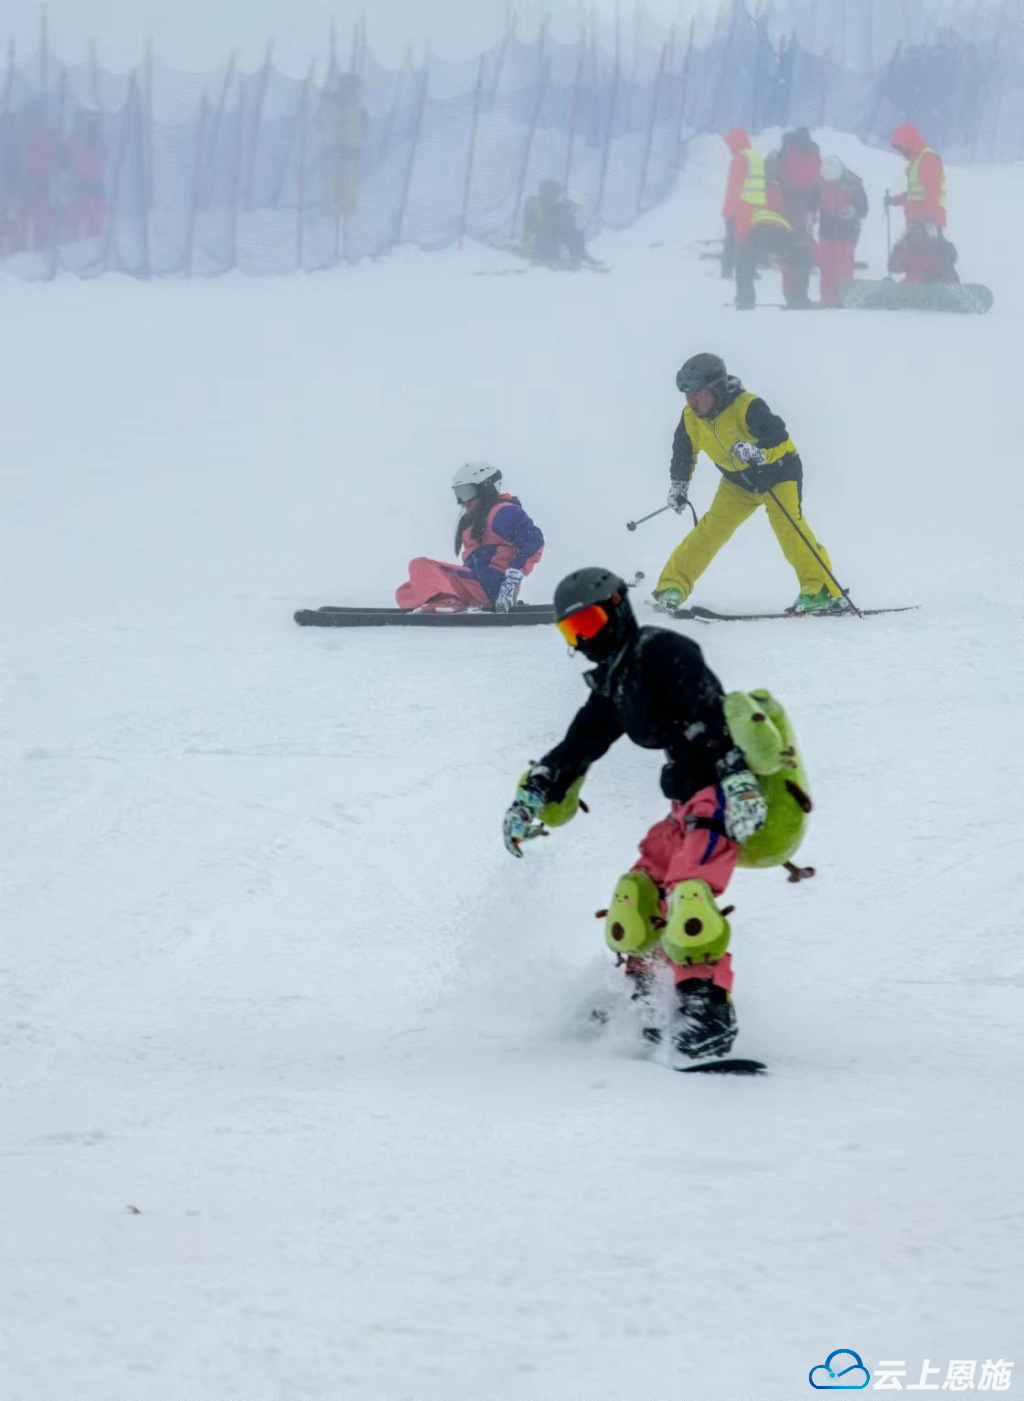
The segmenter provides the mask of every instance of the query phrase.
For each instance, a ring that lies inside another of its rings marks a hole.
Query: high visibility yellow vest
[[[739,198],[744,203],[757,206],[764,205],[766,200],[765,162],[754,150],[749,148],[742,152],[747,166],[747,174]]]
[[[773,224],[792,232],[792,223],[783,215],[767,208],[758,210],[752,217],[752,226],[768,224]]]
[[[692,445],[694,457],[702,450],[708,455],[723,474],[728,476],[745,470],[745,464],[731,455],[731,449],[738,441],[750,442],[750,431],[747,425],[747,411],[758,396],[746,390],[715,417],[710,419],[701,418],[688,407],[683,411],[684,424]],[[788,437],[779,447],[764,450],[766,463],[773,463],[797,451],[792,439]]]
[[[908,185],[907,196],[908,203],[923,203],[926,198],[926,191],[920,177],[920,167],[925,154],[938,155],[932,148],[924,148],[908,167],[907,172]],[[947,187],[944,164],[942,168],[942,178],[940,198],[940,206],[943,210],[947,210]]]

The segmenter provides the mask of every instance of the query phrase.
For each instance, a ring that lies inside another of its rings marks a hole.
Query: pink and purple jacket
[[[477,541],[471,532],[472,514],[468,509],[463,518],[466,523],[461,539],[463,573],[467,573],[482,586],[492,603],[496,599],[507,569],[517,569],[527,576],[540,559],[544,548],[544,535],[523,509],[517,497],[503,494],[489,510],[481,540]]]

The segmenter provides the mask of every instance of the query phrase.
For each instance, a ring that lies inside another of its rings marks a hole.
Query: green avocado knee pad
[[[747,692],[732,692],[725,698],[724,709],[730,733],[757,779],[768,809],[765,825],[739,848],[738,865],[747,868],[764,868],[780,865],[792,859],[801,844],[811,806],[807,777],[789,719],[780,703],[766,690]]]
[[[605,937],[609,948],[618,953],[640,955],[649,952],[657,945],[662,922],[659,889],[650,877],[642,871],[633,871],[620,878],[613,893],[605,922]]]
[[[668,900],[668,922],[661,936],[661,946],[671,962],[682,965],[712,961],[721,957],[727,950],[731,933],[729,922],[718,908],[709,886],[700,879],[683,880],[673,888]]]

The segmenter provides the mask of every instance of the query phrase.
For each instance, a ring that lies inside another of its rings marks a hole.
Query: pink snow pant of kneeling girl
[[[723,894],[734,872],[738,853],[738,845],[718,833],[703,829],[689,830],[684,820],[689,816],[707,818],[721,823],[725,817],[720,787],[710,786],[701,790],[685,803],[672,802],[670,815],[653,826],[640,844],[640,857],[632,869],[646,872],[667,895],[681,880],[700,879],[707,884],[716,898]],[[731,990],[733,982],[731,954],[727,953],[716,962],[683,966],[671,964],[676,983],[695,978],[709,978],[727,991]]]
[[[446,564],[420,556],[411,561],[409,567],[409,581],[400,586],[395,594],[398,608],[410,610],[428,605],[454,608],[463,607],[492,608],[493,604],[483,587],[469,571],[457,565]]]

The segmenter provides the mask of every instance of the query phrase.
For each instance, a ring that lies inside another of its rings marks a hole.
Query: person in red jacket
[[[104,172],[106,160],[106,150],[103,140],[101,111],[89,108],[77,113],[73,131],[65,146],[64,161],[68,184],[68,203],[65,218],[65,235],[71,242],[83,238],[98,238],[102,232],[104,211]]]
[[[947,224],[947,188],[943,162],[940,156],[928,146],[918,129],[910,123],[904,123],[893,133],[891,144],[907,161],[907,191],[900,196],[886,196],[886,205],[904,208],[907,228],[903,237],[892,250],[889,263],[889,273],[903,273],[907,282],[959,282],[955,269],[956,250],[944,237],[942,232]]]
[[[784,133],[778,157],[778,181],[782,194],[785,214],[797,233],[810,238],[818,207],[822,164],[820,150],[805,126]]]
[[[868,211],[867,195],[860,177],[848,170],[838,157],[830,156],[822,163],[822,177],[820,191],[818,258],[821,271],[820,305],[833,308],[839,306],[839,285],[854,276],[855,251],[863,220]]]
[[[961,281],[955,267],[959,255],[953,243],[946,239],[941,230],[931,220],[919,220],[914,222],[893,250],[889,260],[889,275],[903,275],[904,282],[911,284],[931,283],[956,284]]]
[[[738,247],[743,243],[750,229],[754,214],[766,205],[766,181],[764,160],[753,150],[748,132],[740,128],[733,128],[723,139],[732,153],[722,214],[726,227],[723,250],[722,269],[723,276],[732,276]]]
[[[891,144],[907,161],[907,191],[899,196],[886,195],[886,205],[904,208],[908,231],[915,222],[930,221],[940,230],[947,226],[947,194],[944,164],[938,153],[928,146],[921,134],[913,124],[905,123],[896,129],[891,138]]]

